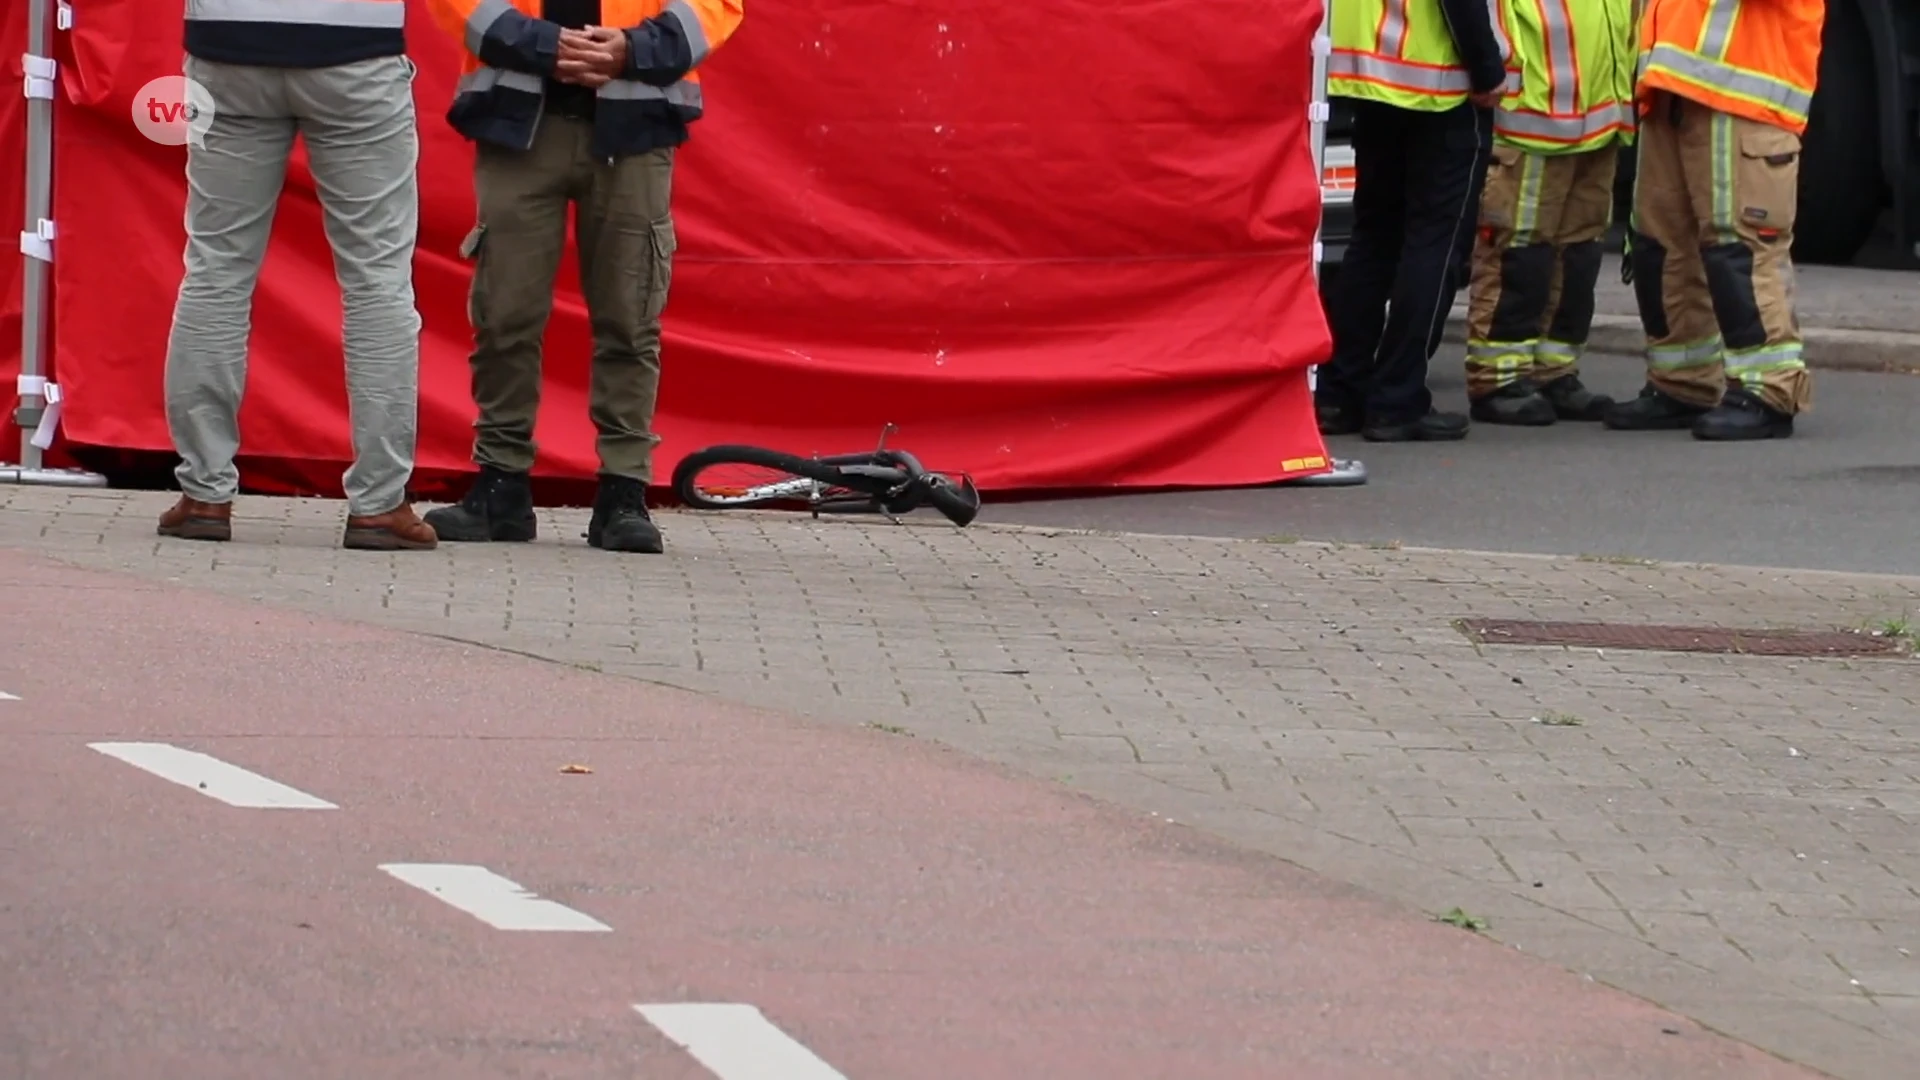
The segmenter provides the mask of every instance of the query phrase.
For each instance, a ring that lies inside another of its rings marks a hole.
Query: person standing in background
[[[371,550],[432,550],[437,540],[405,499],[416,450],[420,319],[415,304],[411,270],[418,228],[418,138],[411,84],[415,69],[405,55],[403,0],[339,0],[321,4],[266,0],[185,0],[185,76],[205,89],[216,107],[203,139],[188,145],[185,267],[167,349],[165,392],[170,434],[182,460],[175,473],[184,496],[159,519],[160,536],[225,542],[231,538],[231,505],[238,488],[239,413],[245,380],[252,303],[295,135],[304,139],[342,294],[344,351],[355,460],[342,479],[348,504],[343,546]]]
[[[542,347],[571,206],[575,211],[581,282],[593,334],[589,412],[598,433],[599,486],[587,535],[589,545],[611,551],[661,553],[664,539],[645,509],[656,437],[652,431],[660,374],[661,323],[676,245],[670,198],[675,151],[704,109],[697,67],[738,28],[743,0],[429,0],[434,17],[469,50],[448,121],[476,146],[475,179],[478,220],[461,253],[475,262],[469,309],[476,342],[469,362],[478,416],[473,454],[480,473],[459,504],[432,510],[426,519],[448,542],[532,541],[537,533],[530,483],[542,374]]]
[[[1798,414],[1811,404],[1811,384],[1794,307],[1791,260],[1801,143],[1817,79],[1825,10],[1824,0],[1643,0],[1641,73],[1637,85],[1640,134],[1628,268],[1648,342],[1648,382],[1638,397],[1608,410],[1605,424],[1621,430],[1689,429],[1702,440],[1746,440],[1790,437]]]
[[[1327,306],[1333,341],[1332,357],[1317,374],[1316,415],[1323,435],[1359,433],[1371,441],[1456,440],[1468,433],[1467,417],[1434,411],[1425,376],[1446,316],[1461,286],[1492,141],[1492,112],[1508,83],[1507,44],[1487,0],[1339,0],[1332,4],[1328,93],[1354,100],[1355,185],[1352,234],[1342,267],[1329,286]]]
[[[1495,115],[1495,144],[1480,210],[1470,292],[1466,373],[1472,420],[1497,424],[1540,426],[1563,420],[1599,421],[1614,402],[1583,387],[1577,368],[1591,328],[1606,231],[1611,226],[1618,150],[1632,141],[1636,51],[1635,0],[1500,0],[1500,14],[1522,76],[1519,92],[1504,97]]]

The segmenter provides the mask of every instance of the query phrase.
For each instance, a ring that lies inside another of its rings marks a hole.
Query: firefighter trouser
[[[1602,264],[1602,239],[1611,222],[1617,146],[1563,155],[1542,155],[1502,146],[1496,147],[1486,182],[1472,264],[1466,371],[1469,397],[1478,398],[1522,381],[1538,386],[1575,372],[1592,325],[1595,289]]]
[[[1649,382],[1668,395],[1693,405],[1712,406],[1728,386],[1745,387],[1773,408],[1793,415],[1810,404],[1811,380],[1802,357],[1802,340],[1794,311],[1791,260],[1800,141],[1794,133],[1662,94],[1640,124],[1630,257],[1633,283],[1648,343]]]

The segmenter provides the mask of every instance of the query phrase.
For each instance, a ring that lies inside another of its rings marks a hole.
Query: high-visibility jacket
[[[609,159],[675,145],[685,140],[687,126],[704,113],[698,66],[734,34],[743,17],[743,0],[601,0],[601,25],[625,30],[629,55],[622,75],[596,90],[593,153]],[[465,44],[467,53],[448,119],[467,138],[521,150],[531,147],[544,108],[546,83],[556,70],[560,26],[540,17],[543,0],[427,0],[436,21]]]
[[[1653,92],[1664,91],[1723,112],[1803,134],[1816,85],[1826,0],[1644,0],[1638,92],[1644,110]]]
[[[1463,104],[1473,87],[1450,34],[1438,0],[1340,0],[1331,5],[1330,30],[1332,52],[1328,60],[1328,95],[1370,100],[1417,111],[1442,111]],[[1504,59],[1512,52],[1496,17],[1493,27]],[[1509,89],[1518,84],[1510,75]]]
[[[1634,0],[1501,0],[1500,15],[1521,73],[1519,92],[1505,96],[1496,115],[1496,139],[1532,152],[1553,154],[1585,151],[1630,139],[1634,128],[1633,107],[1637,52]]]
[[[405,54],[405,0],[185,0],[185,51],[192,56],[217,63],[288,68],[318,68]]]

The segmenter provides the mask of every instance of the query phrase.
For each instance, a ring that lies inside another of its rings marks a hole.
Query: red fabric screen
[[[1246,484],[1324,470],[1304,374],[1329,348],[1309,256],[1320,200],[1308,144],[1309,43],[1320,13],[1316,0],[1235,0],[1200,6],[1156,0],[1096,6],[988,0],[937,4],[751,3],[743,31],[705,68],[708,113],[681,159],[674,198],[683,241],[667,320],[658,477],[700,445],[743,440],[806,453],[848,452],[872,444],[884,422],[932,467],[970,471],[988,491]],[[144,142],[129,119],[134,92],[150,78],[180,72],[180,0],[91,0],[61,44],[64,92],[58,115],[56,369],[67,396],[65,437],[88,446],[164,451],[169,445],[160,398],[165,343],[181,263],[184,150]],[[256,301],[242,468],[250,489],[336,492],[348,453],[337,291],[311,182],[299,160],[290,174]],[[419,489],[434,493],[468,462],[466,268],[453,254],[472,221],[471,152],[444,122],[458,51],[416,4],[409,21],[423,136],[423,221],[416,287],[425,320]],[[567,270],[549,336],[540,474],[586,478],[595,468],[584,397],[589,339],[572,269]],[[0,184],[17,215],[16,177]]]

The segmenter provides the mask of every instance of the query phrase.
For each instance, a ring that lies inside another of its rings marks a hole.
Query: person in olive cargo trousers
[[[425,515],[442,541],[532,541],[537,534],[529,477],[536,455],[534,431],[541,390],[542,347],[571,206],[575,211],[582,286],[593,337],[589,412],[598,434],[599,485],[587,538],[590,545],[609,551],[660,553],[664,540],[644,505],[657,438],[652,430],[660,372],[661,325],[676,242],[669,204],[675,152],[702,111],[697,66],[734,31],[741,18],[738,0],[429,0],[435,19],[468,47],[467,61],[448,118],[454,128],[476,144],[475,181],[478,219],[461,252],[475,263],[468,310],[476,341],[470,359],[472,392],[478,411],[473,456],[480,473],[462,501]]]

